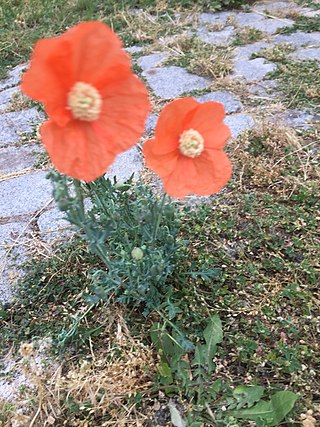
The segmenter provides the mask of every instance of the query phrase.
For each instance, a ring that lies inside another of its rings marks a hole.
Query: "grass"
[[[279,29],[279,33],[287,35],[289,35],[295,32],[299,31],[307,33],[311,33],[316,31],[320,31],[320,16],[311,17],[299,16],[295,19],[294,25],[286,27]]]
[[[250,44],[260,40],[264,38],[266,34],[260,30],[254,28],[248,27],[238,27],[236,30],[236,37],[233,43],[234,46],[238,46]]]
[[[276,70],[268,74],[268,78],[277,80],[279,89],[282,91],[283,97],[283,102],[286,107],[303,108],[310,110],[316,113],[319,112],[320,94],[319,88],[320,86],[320,70],[317,61],[307,60],[309,61],[288,61],[278,64]]]
[[[285,43],[279,43],[271,47],[263,49],[256,53],[252,54],[252,59],[260,57],[262,57],[272,62],[283,62],[287,61],[288,57],[289,54],[293,52],[295,48],[293,45]]]
[[[231,49],[214,46],[210,44],[202,42],[200,39],[194,36],[190,37],[187,35],[183,35],[177,37],[167,43],[166,48],[170,49],[171,56],[166,62],[167,65],[177,65],[186,68],[191,72],[203,76],[207,76],[213,78],[217,78],[224,77],[230,73],[233,69]]]

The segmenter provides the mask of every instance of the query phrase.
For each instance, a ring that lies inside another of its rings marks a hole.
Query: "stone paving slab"
[[[234,51],[234,59],[235,63],[238,61],[249,60],[254,52],[255,53],[256,53],[264,49],[272,47],[275,44],[271,42],[265,42],[259,41],[248,45],[237,47]]]
[[[30,133],[34,131],[36,125],[40,124],[44,119],[44,115],[35,108],[30,108],[25,110],[16,112],[11,112],[5,113],[0,115],[0,147],[4,145],[15,143],[19,141],[22,134],[26,133]]]
[[[230,128],[232,137],[236,138],[238,136],[246,130],[247,130],[255,126],[255,122],[253,116],[249,114],[239,114],[232,116],[228,116],[225,118],[224,123],[228,125]]]
[[[43,240],[48,242],[52,242],[54,240],[58,240],[64,237],[69,236],[72,231],[73,227],[68,221],[65,217],[64,212],[61,212],[58,208],[54,207],[53,209],[50,209],[40,214],[40,215],[37,219],[37,223],[39,230],[40,235]]]
[[[197,31],[196,34],[203,42],[219,46],[223,46],[231,44],[232,42],[235,38],[235,34],[234,27],[230,26],[229,26],[222,29],[224,30],[211,32],[204,27],[200,27]]]
[[[200,22],[202,22],[208,24],[216,25],[217,24],[226,25],[227,23],[228,18],[233,15],[231,12],[227,11],[221,11],[223,12],[209,13],[201,13],[199,18]]]
[[[218,102],[223,104],[226,112],[227,113],[229,114],[238,112],[242,109],[242,105],[240,101],[232,94],[228,92],[224,91],[216,91],[205,94],[196,98],[199,102],[204,102],[213,101]]]
[[[144,72],[151,70],[161,65],[161,63],[165,61],[169,56],[169,54],[164,52],[156,52],[152,54],[151,54],[141,57],[137,60],[137,64],[141,67]]]
[[[258,81],[263,80],[266,75],[270,72],[276,69],[276,65],[272,63],[267,61],[263,58],[258,58],[250,60],[244,60],[235,62],[233,76],[239,76],[251,81]]]
[[[118,155],[115,161],[104,176],[111,179],[115,176],[118,182],[123,182],[128,180],[133,173],[136,180],[138,178],[143,167],[143,162],[141,154],[136,146]]]
[[[9,146],[0,149],[0,176],[17,172],[27,168],[31,168],[37,160],[37,153],[40,153],[42,151],[40,146],[34,144],[32,145],[23,146],[19,147]]]
[[[0,80],[0,91],[14,86],[17,86],[20,82],[21,75],[23,71],[27,68],[27,64],[22,64],[15,67],[11,70],[8,72],[8,76],[6,79]]]
[[[274,42],[277,43],[289,43],[295,45],[296,47],[300,47],[306,45],[310,45],[311,47],[320,46],[320,32],[307,33],[299,31],[288,35],[279,34],[274,37]]]
[[[18,88],[16,87],[13,87],[0,91],[0,113],[5,111],[11,104],[12,96],[13,94],[18,92]]]
[[[21,243],[23,241],[23,237],[28,227],[28,222],[20,222],[0,223],[0,303],[4,304],[11,301],[13,292],[13,288],[19,276],[21,276],[21,271],[19,271],[19,267],[26,258],[24,249]],[[12,258],[14,255],[14,263]]]
[[[52,197],[52,189],[51,182],[46,179],[47,172],[43,171],[28,174],[0,182],[0,198],[1,202],[0,209],[0,217],[8,217],[32,213],[42,208]]]
[[[175,66],[166,66],[168,67],[156,68],[152,68],[151,70],[142,73],[151,88],[156,95],[164,99],[170,99],[178,97],[187,92],[204,89],[210,85],[210,80],[190,73],[183,68]]]
[[[292,59],[301,60],[316,60],[320,61],[320,47],[318,48],[310,48],[312,47],[308,48],[300,49],[292,53],[290,56]]]
[[[245,26],[259,30],[265,32],[269,34],[274,34],[280,29],[288,26],[292,26],[294,23],[294,21],[290,19],[277,19],[269,18],[257,13],[253,12],[246,13],[244,12],[240,12],[235,15],[238,23],[241,27],[245,27]]]

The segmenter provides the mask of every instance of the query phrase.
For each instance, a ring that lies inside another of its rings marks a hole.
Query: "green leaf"
[[[237,409],[239,409],[245,406],[251,407],[263,397],[264,391],[265,390],[263,386],[250,386],[243,385],[236,387],[236,388],[233,393],[233,395],[237,401],[237,406],[236,404]]]
[[[299,397],[298,395],[292,392],[288,391],[279,391],[272,396],[271,400],[274,411],[274,423],[270,425],[274,426],[278,425],[293,408],[296,402]]]
[[[209,374],[213,371],[215,366],[212,360],[215,354],[216,354],[217,344],[221,343],[223,338],[222,326],[221,321],[218,315],[213,315],[215,316],[211,317],[209,322],[203,333],[204,338],[206,343],[205,345],[200,345],[196,346],[194,359],[191,366],[206,366]]]
[[[214,315],[213,318],[212,316],[208,325],[205,329],[203,333],[207,345],[209,349],[213,347],[222,342],[223,337],[222,324],[220,319],[218,315]]]
[[[161,383],[165,385],[168,385],[173,383],[173,377],[172,372],[169,366],[166,362],[161,362],[157,367],[159,373],[161,377]]]
[[[255,421],[259,421],[263,420],[268,427],[277,426],[293,408],[295,403],[299,396],[292,392],[288,391],[281,391],[276,393],[272,396],[270,401],[261,401],[252,407],[247,409],[244,409],[236,411],[228,411],[223,414],[226,415],[232,415],[233,417],[252,420]]]

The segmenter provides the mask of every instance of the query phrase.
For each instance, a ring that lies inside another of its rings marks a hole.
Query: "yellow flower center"
[[[96,88],[91,85],[87,83],[81,82],[76,82],[68,94],[67,104],[71,111],[74,118],[80,120],[88,121],[92,121],[97,120],[99,116],[101,111],[102,101],[101,95]]]
[[[204,140],[201,134],[197,131],[193,129],[190,129],[185,131],[180,135],[179,144],[179,148],[181,153],[186,156],[192,158],[198,157],[202,152],[204,148]]]

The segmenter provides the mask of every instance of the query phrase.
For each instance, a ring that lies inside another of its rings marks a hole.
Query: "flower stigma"
[[[180,136],[179,143],[179,148],[181,153],[186,156],[192,158],[198,157],[202,152],[204,148],[204,140],[202,136],[198,131],[193,129],[189,129],[184,131]]]
[[[102,103],[102,99],[100,94],[97,89],[90,84],[82,82],[76,82],[70,91],[68,97],[67,104],[71,111],[74,118],[79,120],[88,121],[93,121],[99,118],[101,110]]]

